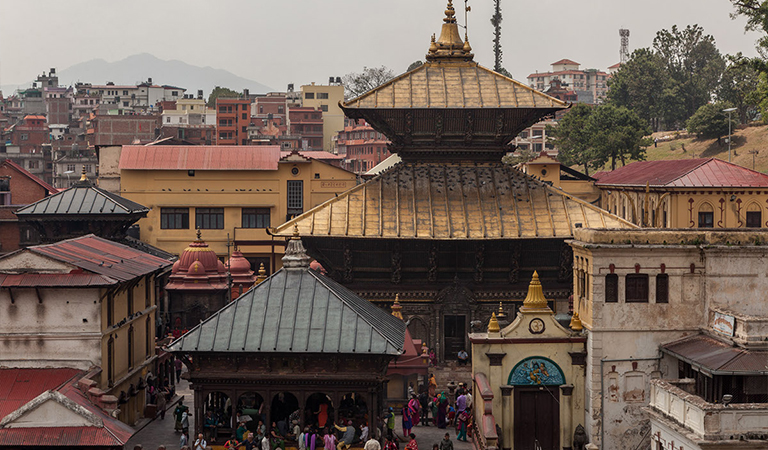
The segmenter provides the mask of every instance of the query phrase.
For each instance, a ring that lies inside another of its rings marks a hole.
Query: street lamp
[[[729,157],[728,162],[731,162],[731,139],[732,141],[731,132],[731,113],[737,109],[737,108],[733,107],[735,108],[728,108],[721,111],[723,112],[727,112],[729,121],[728,123],[729,127],[728,148],[728,153]]]

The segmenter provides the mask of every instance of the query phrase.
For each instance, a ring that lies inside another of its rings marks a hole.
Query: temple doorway
[[[515,387],[514,392],[514,440],[514,449],[528,449],[555,450],[559,449],[559,388],[548,386],[538,387]]]
[[[444,349],[443,356],[445,360],[457,360],[459,351],[466,348],[466,315],[444,315]]]

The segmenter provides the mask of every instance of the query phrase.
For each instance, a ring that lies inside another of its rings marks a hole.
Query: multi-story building
[[[145,115],[133,114],[129,115],[95,114],[86,122],[86,134],[89,146],[128,145],[136,143],[152,142],[160,135],[161,117],[159,114],[149,114]]]
[[[0,164],[0,253],[6,253],[13,252],[24,246],[39,243],[39,236],[36,230],[31,226],[20,224],[15,212],[19,208],[42,199],[56,192],[55,188],[29,172],[11,160],[6,160]]]
[[[279,263],[283,250],[284,241],[272,237],[266,230],[356,185],[356,177],[352,173],[297,153],[281,154],[278,146],[123,146],[120,158],[120,196],[151,207],[148,217],[139,221],[141,240],[173,254],[180,254],[195,235],[194,229],[201,229],[203,238],[219,257],[226,257],[233,242],[254,265],[256,271],[262,262],[270,272]]]
[[[174,108],[163,108],[162,113],[162,122],[163,126],[187,125],[215,125],[216,121],[216,110],[213,108],[208,108],[201,92],[199,96],[185,95],[174,102]]]
[[[314,149],[329,151],[333,151],[333,138],[340,131],[344,130],[345,118],[344,114],[338,105],[344,101],[344,88],[341,84],[340,79],[336,78],[333,82],[328,85],[311,84],[301,86],[302,102],[302,107],[307,108],[313,108],[322,111],[322,115],[323,127],[322,146]]]
[[[250,123],[251,103],[249,99],[245,98],[216,98],[216,143],[219,145],[248,145],[248,127]]]
[[[381,133],[376,131],[367,123],[363,120],[355,121],[350,120],[344,130],[338,133],[336,140],[337,152],[339,155],[344,157],[343,164],[346,169],[359,174],[365,173],[380,163],[390,155],[388,148],[389,141]]]
[[[538,72],[530,74],[527,79],[530,86],[540,91],[544,91],[549,88],[552,80],[557,79],[571,87],[576,92],[579,102],[591,104],[596,104],[601,103],[607,93],[607,80],[609,76],[607,73],[594,69],[580,69],[580,64],[574,61],[567,59],[562,59],[551,64],[551,70],[547,72]]]
[[[308,107],[289,108],[289,118],[290,134],[294,136],[301,136],[300,150],[318,151],[323,150],[324,123],[323,118],[324,113],[319,109]]]
[[[28,248],[0,258],[0,299],[10,308],[7,314],[0,315],[0,326],[5,344],[0,355],[0,366],[14,368],[71,368],[87,371],[97,367],[102,370],[93,372],[92,387],[114,396],[119,407],[118,419],[133,425],[142,415],[146,397],[142,391],[147,370],[152,370],[155,359],[155,313],[161,288],[158,277],[169,268],[172,262],[90,234],[79,238]]]
[[[251,116],[256,118],[263,119],[268,118],[271,114],[271,118],[281,120],[284,125],[287,121],[288,101],[286,93],[272,92],[274,93],[268,93],[263,97],[257,97],[252,105],[251,112]]]
[[[70,187],[81,178],[83,172],[90,179],[98,179],[98,158],[96,153],[93,148],[88,148],[75,144],[68,147],[64,146],[58,149],[52,151],[53,168],[52,170],[53,184],[58,188],[66,188]]]
[[[146,112],[155,110],[157,102],[166,101],[175,101],[183,96],[185,89],[176,86],[158,85],[153,84],[151,77],[145,82],[135,85],[119,85],[109,82],[104,85],[80,84],[76,86],[79,94],[99,95],[101,104],[107,105],[108,109],[118,114],[129,112]]]

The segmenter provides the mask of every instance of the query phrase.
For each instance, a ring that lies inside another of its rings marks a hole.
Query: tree
[[[209,96],[207,103],[208,107],[214,108],[216,103],[216,99],[220,97],[223,98],[237,98],[241,96],[241,93],[230,89],[229,88],[216,86]]]
[[[409,65],[406,71],[406,72],[410,72],[410,71],[422,66],[424,64],[421,60],[417,60]]]
[[[557,145],[558,153],[558,160],[565,165],[569,166],[576,165],[583,166],[585,173],[589,176],[589,164],[591,157],[590,135],[586,131],[586,125],[592,113],[593,108],[583,103],[576,103],[567,111],[563,118],[559,120],[556,126],[548,125],[546,129],[546,134],[553,144]]]
[[[362,73],[350,73],[345,75],[342,79],[345,89],[345,96],[347,99],[356,97],[377,87],[393,78],[396,74],[391,70],[384,66],[375,68],[364,67]]]
[[[719,101],[726,102],[736,107],[740,123],[747,123],[749,119],[749,111],[755,109],[760,102],[761,98],[758,94],[759,73],[740,52],[736,55],[727,55],[729,63],[726,69],[723,73],[721,80],[716,92],[716,95]]]
[[[494,13],[490,20],[494,28],[493,50],[494,54],[494,71],[499,72],[503,69],[502,62],[501,35],[501,24],[503,19],[501,11],[500,0],[494,0]]]
[[[629,60],[623,64],[608,82],[609,88],[606,99],[612,104],[630,109],[652,126],[653,130],[658,130],[665,121],[665,116],[673,116],[677,113],[669,110],[667,100],[670,95],[674,96],[674,82],[668,74],[663,59],[649,48],[642,48],[634,51]]]
[[[665,64],[670,77],[679,85],[677,93],[679,97],[677,101],[681,103],[683,107],[680,115],[674,118],[676,122],[683,123],[697,111],[699,107],[708,103],[718,85],[721,76],[725,68],[725,61],[716,47],[714,38],[710,35],[705,35],[703,28],[697,25],[689,25],[683,30],[678,29],[676,25],[669,30],[658,31],[653,43],[654,52],[661,57]]]
[[[652,132],[645,121],[632,111],[626,108],[608,104],[596,107],[586,122],[585,132],[590,136],[591,154],[590,166],[597,169],[610,161],[612,170],[616,169],[616,161],[621,160],[622,164],[626,164],[626,159],[642,160],[645,156],[645,148],[651,144],[650,138],[645,138]]]
[[[730,0],[737,11],[731,14],[731,18],[735,18],[739,16],[743,16],[747,18],[746,31],[761,31],[766,34],[757,40],[756,47],[760,57],[750,59],[749,61],[756,70],[760,72],[768,72],[768,3],[763,0]]]
[[[696,134],[698,138],[707,139],[718,139],[729,134],[729,118],[727,113],[722,110],[731,107],[729,103],[719,102],[717,103],[711,103],[701,106],[691,118],[687,122],[687,127],[688,131]],[[731,129],[735,128],[736,122],[732,120],[730,125]]]

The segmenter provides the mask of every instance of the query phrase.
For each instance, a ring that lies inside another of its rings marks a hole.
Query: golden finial
[[[551,311],[548,306],[548,303],[543,293],[543,289],[539,279],[537,271],[534,271],[529,287],[527,295],[520,310],[522,312],[538,312]]]
[[[468,53],[472,51],[472,47],[470,45],[468,41],[468,36],[466,32],[465,33],[465,39],[463,49],[463,51]]]
[[[201,236],[201,230],[199,227],[196,232],[196,235],[197,241],[202,241]]]
[[[393,304],[391,308],[391,314],[396,317],[402,320],[404,320],[401,312],[402,308],[402,307],[399,302],[399,294],[396,294],[396,296]]]
[[[445,13],[446,17],[443,19],[445,23],[456,23],[455,15],[455,11],[453,6],[452,4],[452,0],[448,0],[447,10],[446,8]]]
[[[294,223],[293,235],[291,239],[296,240],[300,239],[300,236],[298,227],[297,223]]]
[[[266,270],[263,263],[261,263],[258,272],[254,285],[257,285],[264,281],[267,278],[266,274]]]
[[[435,39],[433,38],[430,44],[429,51],[426,57],[428,61],[448,61],[463,62],[472,61],[473,57],[469,43],[465,32],[465,39],[461,38],[457,21],[455,15],[455,10],[451,0],[448,0],[444,21],[439,38]]]
[[[500,327],[495,313],[492,313],[491,319],[490,320],[488,326],[487,332],[490,333],[499,333],[500,331]]]
[[[498,311],[497,318],[504,319],[506,318],[506,315],[503,309],[503,305],[501,301],[499,303],[499,307]]]
[[[578,332],[583,330],[583,326],[578,313],[579,312],[575,311],[574,312],[569,325],[572,330]]]
[[[85,164],[83,165],[81,173],[81,177],[80,180],[81,182],[86,181],[88,181],[87,173]]]
[[[436,38],[435,34],[433,33],[431,37],[431,41],[429,49],[430,54],[431,53],[433,53],[437,51]]]

